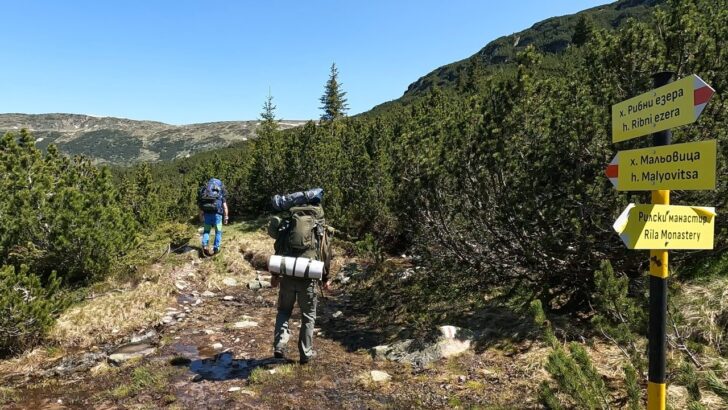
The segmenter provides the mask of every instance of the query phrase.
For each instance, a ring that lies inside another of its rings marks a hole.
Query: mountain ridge
[[[0,117],[0,134],[27,129],[32,133],[39,148],[46,149],[51,143],[56,144],[60,151],[67,155],[82,155],[88,157],[97,164],[120,165],[127,165],[139,162],[167,161],[188,156],[192,154],[225,147],[237,142],[242,142],[255,137],[255,131],[260,122],[256,120],[242,121],[225,121],[176,125],[155,121],[66,113],[29,114],[17,113],[2,113]],[[302,125],[307,121],[293,120],[278,120],[279,126],[284,129]]]
[[[422,94],[434,86],[445,88],[454,87],[457,83],[459,77],[471,61],[490,68],[502,67],[512,63],[517,53],[530,45],[534,45],[539,52],[560,53],[572,44],[571,39],[578,19],[582,16],[586,17],[595,28],[615,29],[631,18],[643,19],[651,12],[652,8],[665,2],[665,0],[620,0],[614,2],[586,9],[576,13],[548,18],[535,23],[531,27],[512,34],[499,37],[489,42],[485,46],[469,57],[438,67],[410,84],[402,96],[395,101]]]

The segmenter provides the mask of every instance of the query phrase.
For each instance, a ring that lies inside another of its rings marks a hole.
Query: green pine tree
[[[321,121],[331,121],[343,118],[348,110],[347,100],[345,97],[346,93],[341,88],[342,84],[338,82],[338,70],[334,62],[332,63],[329,78],[326,84],[324,93],[320,99],[322,106],[320,107],[324,112],[321,117]]]
[[[0,266],[0,322],[0,357],[10,354],[16,353],[39,343],[54,321],[54,316],[66,305],[59,296],[59,288],[60,282],[52,272],[45,282],[38,276],[28,271],[28,267],[24,265],[18,269],[12,266]]]
[[[575,30],[572,36],[572,43],[578,47],[579,47],[586,43],[591,38],[592,32],[592,28],[591,24],[585,15],[580,15],[580,16],[575,27]]]

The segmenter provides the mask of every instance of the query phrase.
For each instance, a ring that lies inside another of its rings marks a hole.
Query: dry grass
[[[250,243],[263,248],[261,244],[267,236],[258,232],[246,232],[240,229],[241,223],[226,228],[222,246],[222,252],[214,258],[198,262],[189,260],[191,255],[177,256],[173,255],[163,264],[156,264],[144,269],[144,277],[154,279],[145,281],[134,287],[128,284],[110,284],[106,287],[116,290],[91,300],[86,301],[64,312],[57,321],[50,333],[50,341],[63,347],[87,349],[91,346],[111,341],[133,332],[145,329],[159,321],[164,314],[166,308],[175,304],[176,287],[174,282],[182,280],[193,287],[201,289],[221,289],[225,287],[223,280],[228,277],[235,277],[242,286],[244,279],[255,276],[255,271],[243,259],[238,250],[243,243]]]
[[[159,321],[165,312],[165,308],[175,302],[173,297],[175,290],[172,278],[163,276],[156,282],[144,282],[133,288],[123,288],[118,292],[110,293],[92,300],[87,301],[64,312],[53,327],[49,336],[50,340],[62,346],[85,349],[97,344],[112,341],[123,335],[142,330]]]
[[[14,401],[18,399],[18,394],[14,389],[6,387],[0,387],[0,405],[4,405]]]
[[[728,278],[716,278],[707,283],[683,285],[680,294],[675,301],[681,313],[684,324],[681,328],[684,337],[688,337],[695,340],[701,340],[717,351],[722,352],[726,350],[727,346],[725,327],[728,323]]]
[[[66,352],[64,348],[55,347],[51,348],[42,347],[38,347],[19,356],[11,359],[0,361],[0,375],[8,376],[11,375],[27,375],[35,372],[46,367],[48,362],[52,362],[65,356]]]

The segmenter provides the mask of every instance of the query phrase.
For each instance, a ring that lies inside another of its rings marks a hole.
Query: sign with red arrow
[[[714,190],[716,185],[716,158],[717,144],[715,140],[705,141],[646,148],[618,152],[607,167],[606,175],[618,191],[640,191],[670,189],[668,190]]]
[[[623,141],[695,122],[701,114],[714,92],[712,88],[699,77],[693,74],[674,82],[619,103],[612,106],[612,133],[613,143]]]

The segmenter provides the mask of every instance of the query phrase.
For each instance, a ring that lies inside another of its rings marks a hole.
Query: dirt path
[[[113,367],[102,361],[89,369],[58,377],[48,377],[16,383],[11,397],[5,397],[5,408],[90,408],[107,409],[128,408],[229,409],[332,408],[355,409],[388,408],[537,408],[534,390],[538,384],[534,377],[541,372],[538,360],[522,360],[526,353],[520,357],[495,349],[467,353],[420,368],[389,361],[374,360],[368,349],[384,342],[383,323],[367,323],[364,307],[353,304],[345,288],[341,287],[320,301],[315,340],[316,359],[307,365],[300,365],[292,360],[277,360],[272,358],[271,342],[276,310],[277,289],[250,290],[244,285],[252,278],[229,273],[236,285],[215,290],[212,296],[203,281],[187,281],[168,310],[182,319],[158,326],[154,354]],[[292,359],[298,359],[295,345],[301,316],[297,308],[294,312],[289,352],[294,352]],[[217,263],[210,259],[183,265],[194,276],[208,264]],[[372,370],[384,371],[391,376],[391,380],[376,383],[371,377]]]

